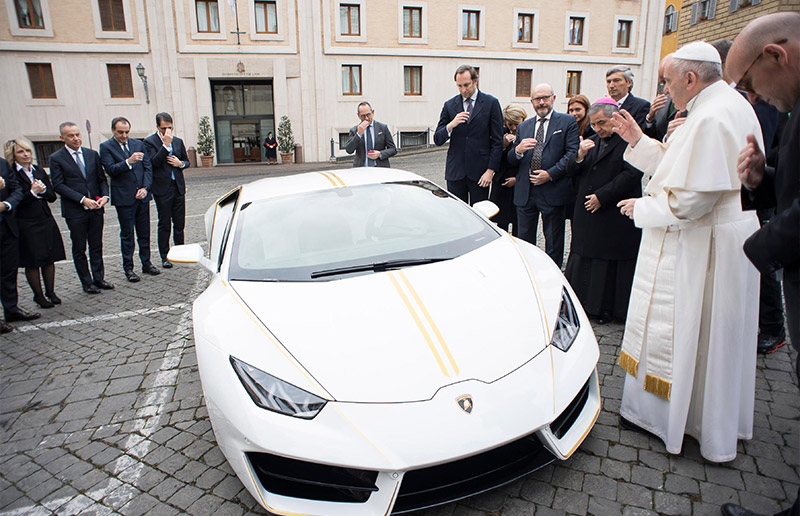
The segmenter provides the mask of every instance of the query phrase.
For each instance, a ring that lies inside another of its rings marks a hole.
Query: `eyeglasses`
[[[358,115],[360,119],[367,119],[367,118],[372,116],[372,113],[370,112],[371,113],[361,114]]]
[[[742,77],[736,85],[736,89],[742,91],[746,92],[755,93],[752,89],[752,82],[749,76],[751,70],[760,59],[764,55],[762,51],[753,61],[747,69]]]
[[[543,102],[548,100],[554,96],[555,95],[546,95],[548,96],[533,97],[531,100],[536,103]]]

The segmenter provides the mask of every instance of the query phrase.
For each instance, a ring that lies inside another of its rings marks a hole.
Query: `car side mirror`
[[[206,257],[205,259],[203,248],[198,244],[189,244],[185,245],[180,245],[171,247],[167,256],[167,260],[174,263],[194,264],[198,264],[213,272],[213,265]]]
[[[499,211],[499,209],[497,205],[491,201],[487,200],[483,200],[485,201],[480,201],[474,204],[472,207],[475,211],[489,219],[495,216]]]

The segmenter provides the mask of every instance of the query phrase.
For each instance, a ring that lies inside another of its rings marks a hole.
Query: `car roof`
[[[295,194],[338,188],[390,182],[422,180],[427,182],[425,178],[413,173],[397,169],[373,167],[369,168],[360,168],[324,170],[286,176],[266,178],[244,185],[241,194],[241,203]]]

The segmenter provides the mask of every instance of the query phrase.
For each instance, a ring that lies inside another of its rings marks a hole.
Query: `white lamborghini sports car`
[[[208,287],[193,304],[196,352],[205,400],[219,446],[246,488],[270,512],[283,515],[374,516],[404,513],[461,499],[515,480],[557,459],[568,459],[586,437],[601,410],[596,366],[600,352],[591,325],[565,278],[546,254],[498,229],[488,218],[497,208],[487,200],[472,208],[422,177],[400,170],[374,168],[317,172],[260,180],[237,188],[220,198],[206,215],[209,255],[197,244],[172,247],[169,261],[201,264],[213,273]]]

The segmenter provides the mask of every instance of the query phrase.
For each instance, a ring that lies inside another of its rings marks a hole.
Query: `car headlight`
[[[559,310],[556,324],[551,341],[552,345],[565,352],[569,350],[575,339],[580,328],[580,324],[578,316],[573,303],[565,287],[562,291],[562,298]]]
[[[268,374],[246,363],[231,356],[230,361],[241,382],[255,404],[262,408],[290,416],[305,419],[313,419],[326,404],[326,400]]]

